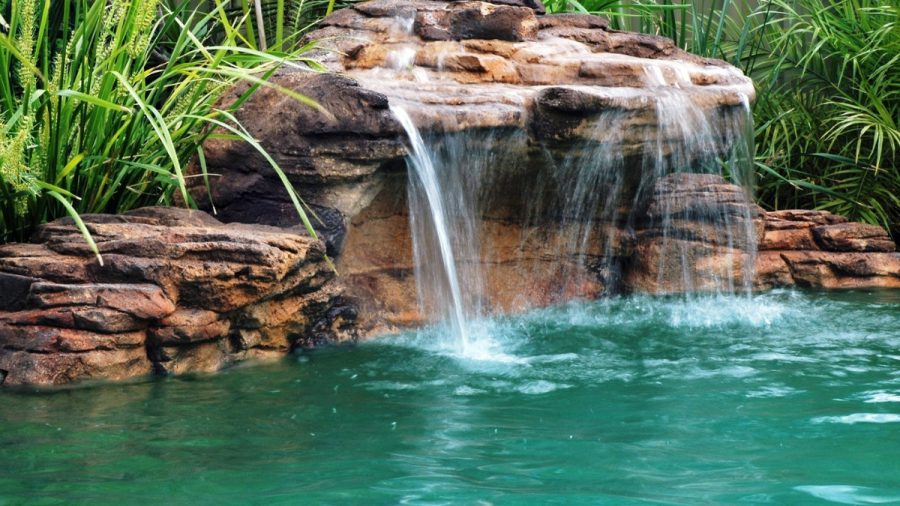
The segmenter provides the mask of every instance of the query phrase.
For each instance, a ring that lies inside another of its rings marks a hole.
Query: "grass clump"
[[[314,63],[302,59],[303,47],[289,52],[254,50],[242,35],[245,18],[229,18],[222,0],[202,10],[188,10],[189,2],[56,0],[0,0],[0,223],[0,242],[24,240],[38,224],[68,214],[77,220],[80,213],[117,213],[145,205],[170,205],[177,193],[185,203],[193,204],[187,189],[185,166],[202,152],[203,141],[212,136],[240,138],[263,150],[232,115],[258,86],[274,86],[265,80],[278,69],[286,65],[307,69]],[[249,90],[227,108],[218,108],[219,99],[239,81],[251,82]],[[282,177],[306,228],[315,235],[291,185]],[[312,102],[290,90],[281,90],[316,108]],[[280,169],[267,157],[281,176]]]

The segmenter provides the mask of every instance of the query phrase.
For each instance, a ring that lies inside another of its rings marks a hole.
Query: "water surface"
[[[0,504],[247,503],[284,504],[658,504],[809,503],[871,504],[900,503],[900,295],[896,292],[851,292],[828,294],[778,292],[754,297],[691,301],[638,297],[569,305],[474,325],[475,357],[459,357],[439,329],[390,337],[353,347],[320,350],[272,364],[239,367],[217,374],[50,391],[0,391]]]

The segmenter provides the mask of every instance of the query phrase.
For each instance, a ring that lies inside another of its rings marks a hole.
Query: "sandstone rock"
[[[780,252],[776,251],[760,251],[756,256],[754,268],[754,288],[758,290],[767,290],[779,287],[789,287],[794,285],[794,280],[788,265]]]
[[[38,308],[47,308],[59,306],[93,306],[112,309],[129,314],[137,318],[147,320],[163,318],[174,311],[175,307],[159,287],[154,285],[98,284],[68,285],[40,282],[32,284],[26,304]]]
[[[539,18],[540,28],[570,27],[588,29],[597,29],[606,30],[609,24],[607,19],[597,16],[586,14],[558,14],[549,16],[543,16]]]
[[[824,211],[785,210],[763,213],[765,235],[759,246],[761,250],[756,261],[755,286],[760,289],[789,286],[797,286],[830,289],[840,289],[900,286],[900,253],[895,253],[896,247],[881,227],[849,222],[846,218]]]
[[[655,293],[673,293],[689,291],[707,291],[739,289],[753,283],[752,275],[758,237],[763,230],[757,219],[759,211],[740,187],[729,183],[720,176],[708,174],[675,173],[657,180],[648,204],[638,221],[637,241],[625,278],[625,285],[632,291]]]
[[[818,244],[825,250],[830,251],[891,252],[896,251],[896,246],[884,230],[876,225],[857,223],[840,223],[836,224],[819,226],[812,228],[812,234]]]
[[[535,40],[539,26],[533,8],[502,5],[496,5],[484,2],[453,3],[447,18],[447,29],[452,39],[492,39],[510,41],[518,41]]]
[[[900,288],[900,254],[892,253],[846,253],[815,251],[787,251],[781,253],[790,269],[793,282],[800,286],[816,288],[835,289],[882,287],[889,288]]]
[[[848,222],[847,218],[833,214],[827,211],[803,210],[782,210],[778,211],[770,211],[766,213],[767,226],[776,227],[787,227],[794,228],[806,224],[825,225],[829,224],[844,223]]]
[[[199,211],[147,208],[120,216],[88,215],[83,217],[107,263],[100,267],[69,218],[42,226],[35,235],[36,244],[6,245],[0,258],[0,293],[17,294],[16,300],[6,299],[0,309],[0,370],[4,371],[3,385],[58,384],[86,379],[119,379],[151,373],[213,370],[236,361],[290,351],[295,339],[310,338],[314,328],[334,319],[328,315],[340,293],[332,281],[334,274],[326,263],[322,244],[309,238],[266,226],[224,225]],[[260,319],[256,329],[270,337],[258,347],[236,348],[232,343],[232,330],[246,320],[244,315],[261,311],[260,307],[270,307],[274,301],[293,310]],[[329,336],[317,330],[318,340]]]
[[[768,230],[768,223],[766,223],[767,230],[765,232],[764,239],[760,242],[759,250],[818,250],[819,248],[814,239],[810,227],[778,229]]]

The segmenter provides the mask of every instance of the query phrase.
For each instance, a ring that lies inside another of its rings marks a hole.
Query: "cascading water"
[[[752,195],[752,119],[748,107],[708,111],[697,108],[679,88],[661,88],[655,100],[658,132],[655,145],[644,153],[641,188],[637,191],[632,210],[633,220],[644,220],[643,228],[661,235],[656,282],[659,292],[674,291],[693,294],[750,292],[756,244]],[[721,269],[711,269],[698,260],[698,256],[722,255]],[[724,191],[718,181],[729,181],[742,190],[734,194]],[[700,246],[699,242],[715,245],[712,250]],[[647,209],[640,202],[651,200],[651,208]],[[674,143],[669,139],[681,139]]]
[[[451,241],[448,211],[445,205],[446,197],[433,161],[422,137],[409,115],[402,107],[394,105],[391,110],[406,132],[410,145],[408,161],[411,169],[409,191],[417,281],[422,302],[429,294],[434,298],[434,303],[440,305],[449,318],[453,334],[459,337],[459,352],[466,354],[469,348],[469,334],[458,273],[456,255]],[[437,248],[426,244],[431,237]],[[437,259],[440,265],[431,265]],[[430,234],[424,230],[430,228]]]
[[[643,99],[642,108],[655,110],[655,121],[636,116],[624,99],[595,114],[587,128],[563,146],[531,142],[521,129],[430,132],[423,137],[406,107],[394,100],[391,109],[408,137],[408,196],[417,288],[421,312],[431,320],[448,326],[454,351],[476,359],[492,341],[484,333],[483,318],[498,310],[521,310],[532,306],[626,291],[639,282],[625,277],[654,276],[643,288],[660,293],[749,293],[755,247],[754,207],[751,198],[752,124],[746,97],[741,106],[705,108],[688,89],[691,80],[673,65],[674,84],[655,66],[648,70],[645,86],[654,92]],[[513,285],[502,289],[521,292],[521,302],[504,308],[495,304],[496,279],[510,280],[509,266],[496,262],[498,248],[510,248],[510,244],[492,244],[494,229],[513,221],[521,232]],[[558,279],[549,293],[545,285],[529,291],[529,279]],[[499,201],[518,201],[501,212]],[[637,255],[644,265],[627,264]],[[635,256],[633,247],[647,249]]]

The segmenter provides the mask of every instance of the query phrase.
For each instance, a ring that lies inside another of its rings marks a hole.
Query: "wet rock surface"
[[[750,284],[753,276],[753,260],[761,227],[759,221],[760,209],[750,201],[744,189],[727,181],[718,175],[677,173],[658,179],[646,210],[639,218],[635,250],[629,261],[625,277],[625,287],[628,291],[644,293],[676,293],[694,291],[716,291],[735,292]]]
[[[0,327],[0,368],[5,386],[29,384],[60,384],[89,379],[122,379],[158,372],[212,371],[239,360],[281,356],[296,346],[308,346],[315,327],[335,318],[328,315],[339,299],[333,273],[324,260],[324,246],[318,241],[270,227],[219,223],[204,212],[157,208],[145,208],[121,216],[89,215],[83,217],[104,259],[100,265],[69,218],[43,225],[35,235],[35,243],[0,246]],[[335,325],[319,332],[319,340],[353,338],[346,326]]]
[[[698,174],[674,174],[658,180],[646,212],[638,225],[635,250],[628,262],[625,278],[625,289],[632,292],[653,293],[754,289],[759,290],[783,287],[838,289],[900,287],[900,256],[893,241],[881,227],[849,221],[844,217],[826,211],[788,210],[767,212],[748,202],[743,190],[718,176]]]

